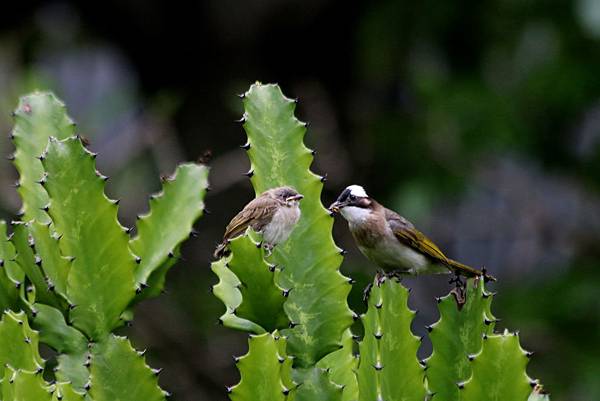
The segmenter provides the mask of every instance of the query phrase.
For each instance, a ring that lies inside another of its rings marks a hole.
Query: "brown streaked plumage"
[[[283,186],[267,190],[246,205],[231,221],[226,228],[222,243],[218,245],[214,253],[214,258],[219,258],[228,254],[227,246],[230,240],[244,234],[249,227],[263,235],[263,243],[268,252],[277,244],[286,241],[300,217],[299,201],[304,197],[293,188],[288,186]]]
[[[383,269],[396,271],[406,274],[432,274],[453,272],[467,277],[484,276],[489,280],[495,280],[495,278],[481,271],[448,258],[444,254],[433,242],[422,233],[409,221],[395,212],[386,208],[368,196],[362,187],[353,185],[345,189],[336,201],[329,208],[334,212],[340,212],[347,221],[351,232],[361,252],[369,259]]]

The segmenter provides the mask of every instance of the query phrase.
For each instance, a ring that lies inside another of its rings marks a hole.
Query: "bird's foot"
[[[378,286],[382,286],[380,285],[383,284],[388,277],[387,273],[386,273],[382,270],[377,270],[377,272],[375,276],[375,282]]]
[[[454,271],[453,273],[454,275],[449,281],[450,284],[455,284],[455,288],[452,289],[450,293],[454,296],[458,306],[459,310],[462,308],[466,301],[466,283],[458,273],[458,272]]]
[[[388,278],[392,279],[392,278],[396,280],[399,283],[401,283],[404,277],[404,276],[401,270],[396,269],[386,274]]]

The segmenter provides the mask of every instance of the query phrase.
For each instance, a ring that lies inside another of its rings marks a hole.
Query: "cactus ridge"
[[[213,263],[211,267],[213,271],[219,278],[219,282],[213,288],[213,292],[226,306],[226,311],[220,320],[225,326],[258,334],[267,331],[271,332],[289,326],[289,321],[283,310],[283,306],[288,292],[280,287],[276,283],[280,271],[277,267],[266,262],[263,256],[264,250],[252,239],[259,236],[249,228],[248,233],[230,241],[229,248],[232,254]]]
[[[275,331],[274,333],[265,333],[258,335],[251,335],[248,341],[249,349],[247,354],[236,359],[237,366],[241,373],[241,379],[238,384],[227,389],[231,400],[236,401],[253,401],[257,400],[284,401],[295,399],[296,385],[292,380],[292,359],[286,353],[286,340]]]
[[[16,309],[19,297],[19,293],[18,289],[23,280],[24,276],[23,272],[16,263],[16,252],[14,247],[7,237],[7,225],[5,221],[0,220],[0,310]]]
[[[453,293],[438,299],[438,307],[440,314],[440,320],[428,327],[429,334],[433,347],[433,353],[426,361],[427,369],[427,378],[429,390],[441,399],[450,401],[461,400],[461,390],[456,383],[462,383],[469,379],[472,373],[469,357],[480,352],[483,342],[483,334],[492,335],[495,324],[495,319],[491,313],[492,295],[486,291],[484,283],[477,279],[469,279],[467,282],[465,303],[459,308]]]
[[[409,291],[396,280],[376,277],[368,301],[368,309],[366,314],[361,317],[365,331],[363,339],[359,344],[360,360],[357,373],[359,389],[359,401],[388,400],[423,400],[426,395],[426,389],[424,385],[425,371],[417,359],[417,351],[422,341],[411,332],[411,324],[416,313],[408,308],[408,301]]]
[[[135,289],[133,273],[136,265],[135,257],[128,247],[129,234],[117,219],[118,206],[116,201],[109,200],[104,193],[105,181],[96,174],[95,158],[82,144],[79,138],[72,137],[62,141],[50,139],[43,165],[48,175],[46,186],[52,200],[49,212],[57,232],[61,237],[59,241],[62,254],[74,257],[67,281],[67,297],[77,307],[69,311],[70,322],[92,339],[100,339],[120,324],[119,316],[135,295]],[[85,188],[85,191],[78,191],[74,197],[73,188]]]
[[[193,223],[201,217],[204,209],[204,199],[208,185],[208,167],[192,163],[180,164],[173,175],[162,180],[162,191],[150,197],[150,208],[147,214],[138,216],[136,237],[131,240],[129,244],[131,249],[140,259],[135,271],[135,280],[138,286],[150,286],[147,290],[143,291],[136,297],[136,301],[158,294],[163,289],[166,273],[175,262],[174,256],[182,242],[188,238],[193,231]]]
[[[14,163],[19,174],[18,190],[23,202],[21,212],[23,221],[35,220],[44,224],[50,223],[50,219],[45,209],[49,202],[49,198],[43,186],[38,183],[43,180],[44,170],[40,159],[50,136],[59,139],[66,139],[74,134],[75,124],[67,114],[65,105],[50,92],[35,92],[20,99],[18,107],[13,113],[15,124],[11,134],[16,150],[14,154]]]

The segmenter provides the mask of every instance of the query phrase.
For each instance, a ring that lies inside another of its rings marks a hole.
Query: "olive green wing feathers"
[[[398,240],[408,246],[436,261],[449,266],[449,260],[437,246],[426,236],[415,228],[413,224],[398,214],[386,208],[385,212],[387,222]]]
[[[430,239],[414,227],[412,223],[396,213],[388,209],[385,209],[386,220],[398,240],[404,244],[425,255],[435,262],[445,265],[451,270],[459,274],[469,277],[484,275],[486,280],[493,281],[497,281],[494,277],[484,272],[448,258],[442,252]]]

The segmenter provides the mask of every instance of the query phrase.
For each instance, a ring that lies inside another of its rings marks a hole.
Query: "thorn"
[[[344,256],[348,254],[348,251],[344,249],[343,248],[340,252],[341,255]]]
[[[380,340],[382,338],[383,334],[383,332],[382,334],[379,330],[378,332],[374,333],[374,337],[378,340]]]
[[[237,95],[239,98],[244,99],[246,95],[245,93],[241,93]]]
[[[426,325],[425,327],[428,332],[432,332],[433,328],[432,325]]]
[[[356,281],[352,278],[348,278],[347,281],[350,285],[353,285]]]
[[[290,288],[291,289],[286,289],[282,291],[283,296],[287,298],[289,295],[289,294],[292,289]]]
[[[146,354],[147,350],[148,349],[145,349],[137,352],[138,356],[142,357]]]
[[[381,309],[383,304],[381,299],[375,306],[377,309]]]
[[[293,329],[294,328],[299,324],[292,322],[289,323],[289,328]]]
[[[527,358],[531,358],[534,354],[534,352],[532,351],[526,351],[525,355]]]
[[[484,320],[484,324],[489,326],[492,322],[492,321],[486,318]]]
[[[232,385],[230,388],[230,386],[226,386],[226,392],[229,394],[231,394],[233,389]]]
[[[232,357],[233,359],[235,364],[236,364],[240,361],[240,357],[233,355]]]
[[[7,158],[7,160],[12,161],[16,160],[15,159],[15,155],[13,154],[11,154],[5,158]]]
[[[290,390],[288,388],[284,387],[283,386],[282,392],[286,397],[290,392]]]
[[[84,385],[84,389],[87,391],[89,391],[91,388],[91,384],[89,381]]]
[[[465,383],[463,382],[459,382],[457,383],[456,383],[458,388],[461,390],[464,389]]]
[[[35,255],[35,261],[34,261],[37,266],[40,267],[41,267],[42,263],[42,259],[37,255]]]
[[[250,178],[251,177],[255,174],[254,173],[253,169],[250,169],[248,172],[244,173],[244,175]]]
[[[318,153],[317,152],[316,150],[311,150],[311,155],[314,156]]]
[[[376,371],[381,371],[383,369],[383,365],[380,364],[380,362],[378,362],[372,367],[374,367]]]
[[[121,200],[119,199],[114,199],[116,200],[112,200],[112,203],[115,205],[119,205]]]
[[[251,146],[250,142],[249,141],[244,144],[240,146],[241,148],[245,150],[249,150]]]
[[[237,123],[242,123],[242,124],[246,122],[246,116],[245,112],[243,116],[242,114],[242,117],[236,120],[233,121]]]
[[[474,354],[471,354],[467,355],[467,357],[469,361],[473,361],[475,359],[475,355]]]
[[[173,251],[170,251],[168,254],[168,256],[169,258],[173,258],[175,256]]]
[[[135,259],[136,264],[140,264],[142,259],[140,258],[142,257],[136,256]]]
[[[133,232],[133,227],[125,227],[125,231],[127,234],[131,234],[132,230]]]
[[[352,317],[354,321],[357,321],[359,319],[359,315],[356,312],[352,311]]]
[[[20,183],[18,180],[14,183],[14,186],[15,188],[19,188],[21,184]]]
[[[320,180],[323,184],[324,183],[327,181],[327,173],[323,176],[321,176]]]
[[[156,376],[160,375],[160,374],[163,370],[163,368],[159,368],[155,369],[152,369],[152,373]]]

